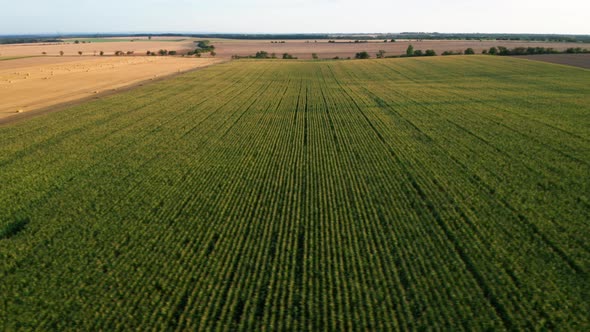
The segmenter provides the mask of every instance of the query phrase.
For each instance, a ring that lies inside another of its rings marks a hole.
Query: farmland
[[[156,52],[161,49],[180,51],[190,50],[194,49],[194,43],[192,40],[180,38],[170,39],[142,40],[98,39],[85,39],[79,38],[80,42],[91,42],[77,44],[72,40],[62,43],[41,43],[0,45],[0,56],[28,56],[33,55],[38,56],[42,55],[57,56],[62,52],[67,56],[76,55],[81,52],[86,56],[98,55],[101,51],[106,55],[113,55],[116,51],[129,52],[134,52],[138,55],[145,55],[147,51]]]
[[[546,54],[542,55],[537,55],[521,56],[518,58],[525,58],[531,60],[541,61],[572,66],[590,69],[590,54]]]
[[[174,36],[170,37],[155,37],[150,40],[145,37],[87,38],[64,39],[64,43],[41,43],[0,45],[0,56],[39,56],[45,54],[51,56],[58,56],[63,51],[66,56],[77,56],[80,51],[85,56],[92,56],[103,51],[105,55],[112,55],[117,51],[125,52],[130,51],[137,55],[144,55],[147,51],[156,52],[161,49],[173,50],[183,54],[196,48],[195,42],[201,40],[209,40],[216,48],[217,57],[228,59],[235,55],[242,56],[254,55],[257,51],[266,51],[270,53],[276,53],[279,57],[284,53],[288,53],[300,59],[312,59],[312,53],[316,53],[320,59],[325,59],[354,57],[357,52],[367,51],[374,57],[377,52],[384,50],[387,55],[398,55],[405,54],[407,47],[411,44],[417,49],[424,50],[431,49],[440,55],[445,51],[462,52],[468,48],[473,48],[478,55],[483,50],[491,47],[504,46],[511,49],[517,47],[537,47],[552,48],[559,51],[577,47],[588,48],[588,44],[573,42],[510,41],[482,40],[414,40],[401,39],[394,42],[372,41],[356,43],[352,40],[338,40],[334,43],[324,40],[303,39],[297,40],[258,40],[213,38],[207,39]]]
[[[509,48],[522,47],[543,47],[563,51],[570,47],[581,47],[589,48],[588,44],[576,43],[554,42],[503,41],[485,40],[481,41],[477,40],[399,40],[395,42],[371,41],[364,43],[356,43],[352,40],[339,40],[334,43],[330,43],[326,40],[288,40],[282,43],[265,40],[242,40],[212,39],[211,41],[216,47],[217,56],[228,58],[234,55],[245,56],[252,55],[261,50],[276,54],[280,57],[284,53],[288,53],[301,59],[312,59],[312,53],[316,53],[320,59],[343,58],[354,57],[357,52],[366,51],[370,53],[373,58],[379,50],[384,50],[387,55],[398,55],[405,54],[407,47],[411,44],[416,49],[424,50],[431,49],[440,55],[445,51],[463,52],[466,48],[473,48],[478,55],[483,49],[487,50],[491,47],[504,46]]]
[[[418,329],[451,330],[590,330],[588,293],[590,214],[590,70],[506,57],[447,57],[346,61],[238,61],[222,64],[0,128],[0,316],[5,330],[212,330],[410,330]]]
[[[0,62],[0,123],[8,119],[24,116],[29,112],[90,97],[96,97],[99,93],[109,92],[141,82],[156,79],[163,76],[174,74],[213,64],[219,61],[212,59],[192,59],[176,57],[44,57],[32,57],[34,58],[13,59]]]

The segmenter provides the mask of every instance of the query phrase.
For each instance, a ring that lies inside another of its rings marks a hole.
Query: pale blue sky
[[[423,0],[418,2],[390,0],[364,1],[342,0],[293,0],[286,3],[276,0],[251,0],[247,1],[227,0],[192,1],[187,0],[7,0],[0,7],[0,34],[55,33],[84,32],[217,32],[258,33],[387,32],[417,31],[442,32],[490,32],[590,34],[590,1],[578,0],[492,0],[484,1],[452,0]]]

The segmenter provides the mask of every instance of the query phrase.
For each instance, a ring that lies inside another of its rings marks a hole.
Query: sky
[[[286,33],[345,33],[430,32],[521,33],[590,34],[590,0],[485,0],[426,0],[416,1],[380,0],[370,1],[348,0],[293,0],[284,2],[279,0],[206,0],[29,0],[7,1],[0,6],[0,35],[45,33],[50,34],[81,33],[151,32]]]

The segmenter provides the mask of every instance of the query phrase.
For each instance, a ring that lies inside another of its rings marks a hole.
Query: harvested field
[[[94,58],[64,57],[39,57],[4,61],[0,62],[0,119],[54,105],[83,98],[130,85],[139,82],[212,64],[222,60],[169,57],[106,57]]]
[[[102,51],[107,55],[111,55],[118,51],[126,52],[131,51],[138,55],[144,55],[148,51],[156,52],[161,49],[180,51],[186,50],[190,50],[195,48],[193,40],[186,39],[182,41],[170,41],[164,40],[152,41],[142,40],[133,42],[129,41],[97,42],[76,44],[72,42],[64,43],[54,43],[18,44],[0,45],[0,56],[17,56],[40,55],[44,52],[48,55],[60,55],[60,51],[64,51],[64,55],[78,55],[78,51],[82,51],[84,55],[97,55]]]
[[[547,62],[566,65],[574,66],[583,68],[590,69],[590,54],[545,54],[541,55],[537,55],[519,56],[517,57],[531,60]]]
[[[311,53],[317,53],[320,58],[349,57],[354,57],[357,52],[366,51],[370,53],[373,58],[379,50],[385,50],[387,55],[399,55],[404,54],[409,44],[413,45],[415,49],[433,49],[439,54],[445,51],[463,51],[467,48],[471,47],[478,53],[493,46],[504,46],[509,48],[520,47],[551,47],[557,50],[564,50],[569,47],[590,47],[590,45],[575,43],[543,42],[503,41],[483,41],[447,40],[429,40],[419,41],[399,40],[394,43],[389,42],[385,43],[372,41],[367,43],[355,43],[351,41],[339,41],[335,43],[330,43],[326,40],[318,40],[316,44],[315,40],[287,40],[283,43],[272,43],[268,40],[261,41],[255,40],[233,40],[215,39],[211,41],[216,47],[217,57],[230,57],[234,55],[246,56],[254,54],[258,51],[266,51],[270,53],[275,53],[279,56],[284,53],[288,53],[302,59],[311,59]]]

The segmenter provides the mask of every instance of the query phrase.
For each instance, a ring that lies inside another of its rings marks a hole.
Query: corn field
[[[0,330],[171,330],[291,330],[295,331],[366,330],[589,330],[590,248],[590,70],[510,58],[474,56],[346,61],[248,60],[233,61],[31,119],[0,127]]]

